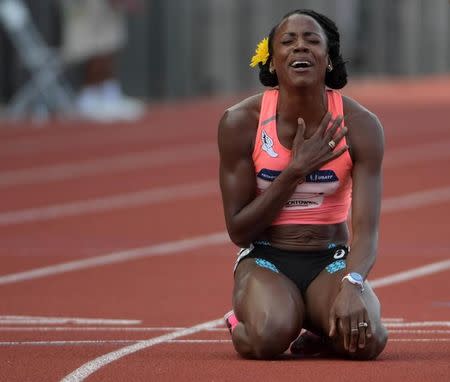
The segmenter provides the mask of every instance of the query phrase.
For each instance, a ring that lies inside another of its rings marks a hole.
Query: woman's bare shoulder
[[[258,94],[243,100],[227,109],[220,120],[218,134],[218,140],[220,152],[222,157],[230,156],[234,156],[240,153],[245,156],[250,156],[253,150],[259,118],[262,98],[262,94]]]
[[[252,127],[257,126],[259,118],[260,111],[262,99],[262,92],[261,94],[257,94],[247,98],[232,106],[226,109],[221,119],[220,124],[220,128],[230,129],[234,130],[237,129],[241,130],[247,127],[251,128]]]
[[[378,118],[374,113],[358,102],[352,98],[346,96],[342,96],[343,102],[343,106],[346,126],[352,127],[352,125],[359,126],[363,125],[362,129],[366,125],[373,126],[377,126],[381,129],[381,124]]]
[[[344,116],[345,124],[348,128],[348,132],[347,136],[351,154],[353,160],[357,159],[369,157],[381,159],[384,149],[384,136],[382,124],[376,115],[358,102],[348,96],[343,96]]]

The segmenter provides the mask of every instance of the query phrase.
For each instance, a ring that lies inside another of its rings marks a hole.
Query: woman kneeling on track
[[[330,356],[365,360],[377,358],[387,343],[387,332],[380,319],[380,304],[369,284],[365,280],[376,259],[382,181],[381,168],[384,146],[382,126],[376,116],[350,98],[343,96],[337,91],[346,85],[347,73],[340,51],[340,38],[335,22],[311,10],[297,10],[287,14],[258,46],[251,66],[259,66],[261,83],[271,89],[242,101],[225,112],[219,125],[220,181],[227,229],[233,242],[242,248],[236,261],[232,311],[224,316],[236,350],[244,358],[270,359],[283,353],[289,346],[292,353],[307,356]],[[346,222],[350,206],[352,227],[351,252],[349,244],[349,230]]]

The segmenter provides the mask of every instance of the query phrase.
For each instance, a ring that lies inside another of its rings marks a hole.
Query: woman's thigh
[[[241,261],[235,273],[235,282],[233,294],[233,309],[237,318],[243,325],[250,341],[258,339],[269,343],[275,340],[279,340],[287,346],[294,340],[302,328],[304,313],[304,305],[302,297],[296,285],[284,275],[260,266],[256,264],[255,259],[248,258]]]

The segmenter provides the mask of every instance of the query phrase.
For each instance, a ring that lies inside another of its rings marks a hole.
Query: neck
[[[284,120],[297,124],[297,120],[300,116],[305,122],[306,126],[317,125],[322,119],[328,108],[326,91],[325,87],[315,87],[294,92],[290,91],[290,89],[280,89],[279,92],[278,107],[277,107],[280,117]]]

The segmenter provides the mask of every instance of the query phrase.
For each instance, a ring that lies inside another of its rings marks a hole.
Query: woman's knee
[[[373,336],[363,349],[359,349],[353,353],[348,352],[348,356],[352,359],[363,360],[373,360],[377,358],[381,354],[385,347],[387,343],[388,339],[388,332],[384,326],[380,325],[378,329],[373,335]]]
[[[381,325],[377,332],[375,334],[366,359],[371,360],[375,359],[381,354],[385,347],[388,341],[388,333],[387,329],[383,326]]]
[[[247,328],[254,358],[261,359],[269,359],[281,354],[288,348],[290,344],[298,335],[301,329],[301,323],[297,320],[280,317],[267,317],[263,320],[257,321]]]

